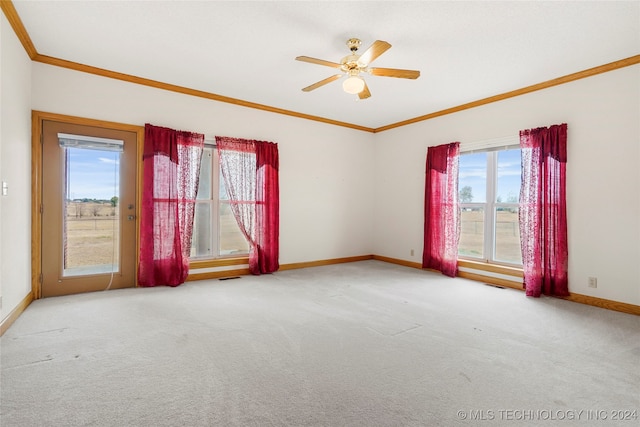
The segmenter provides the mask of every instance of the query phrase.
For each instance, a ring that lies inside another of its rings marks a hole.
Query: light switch
[[[2,194],[3,196],[7,196],[8,194],[8,183],[4,181],[2,183]]]

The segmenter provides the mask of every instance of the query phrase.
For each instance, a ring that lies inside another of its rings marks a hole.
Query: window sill
[[[236,257],[222,258],[203,260],[198,260],[190,261],[189,265],[190,269],[201,269],[219,267],[237,265],[245,265],[249,263],[249,259],[247,255],[242,257]]]
[[[523,269],[518,267],[512,267],[484,262],[467,260],[458,260],[458,266],[460,267],[505,275],[519,278],[523,278]]]

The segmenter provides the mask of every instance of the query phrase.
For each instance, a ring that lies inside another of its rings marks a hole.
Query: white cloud
[[[498,170],[498,177],[509,176],[521,176],[521,171],[519,170]]]
[[[466,169],[463,171],[459,171],[459,179],[469,178],[473,177],[486,178],[486,169]]]
[[[119,160],[110,158],[99,157],[98,159],[101,163],[110,164],[119,164]]]

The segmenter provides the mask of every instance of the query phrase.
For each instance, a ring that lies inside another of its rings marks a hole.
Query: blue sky
[[[468,186],[472,187],[473,198],[472,202],[486,202],[487,152],[479,152],[481,153],[463,154],[459,156],[459,189]],[[503,202],[507,202],[509,197],[518,197],[520,189],[520,178],[521,174],[520,151],[518,148],[513,150],[499,151],[498,156],[497,197],[500,197]]]
[[[71,199],[81,199],[85,198],[103,200],[109,200],[114,196],[119,196],[119,168],[120,152],[105,151],[89,149],[67,148],[69,155],[69,182],[68,197]]]
[[[68,198],[75,199],[87,198],[91,199],[108,200],[114,196],[118,196],[120,152],[114,152],[88,149],[68,148],[70,161],[69,172],[70,180]],[[473,202],[486,202],[486,152],[471,154],[461,155],[459,159],[459,190],[468,185],[472,187]],[[518,196],[520,189],[520,150],[498,151],[498,178],[497,195],[506,202],[509,196]]]

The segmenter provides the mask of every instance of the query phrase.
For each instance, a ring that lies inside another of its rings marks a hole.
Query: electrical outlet
[[[591,288],[597,288],[597,278],[595,277],[589,277],[588,280],[588,286]]]

